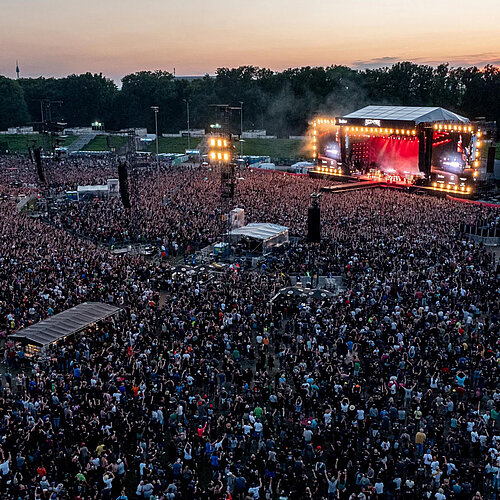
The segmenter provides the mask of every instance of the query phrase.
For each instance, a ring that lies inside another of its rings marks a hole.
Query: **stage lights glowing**
[[[220,137],[213,137],[209,139],[209,144],[212,148],[209,152],[209,157],[211,160],[227,162],[231,161],[230,141],[219,136]]]
[[[347,126],[344,128],[346,135],[354,135],[387,136],[391,135],[406,136],[416,136],[416,129],[387,129],[372,127],[365,127]]]
[[[473,132],[473,127],[471,126],[465,126],[453,124],[445,124],[439,123],[441,124],[434,124],[433,128],[435,129],[433,130],[441,130],[459,132],[463,132],[465,133],[470,132],[468,133]]]
[[[335,125],[335,119],[325,119],[321,118],[314,122],[313,121],[313,126],[317,127],[317,123],[324,125],[330,126],[331,125]]]

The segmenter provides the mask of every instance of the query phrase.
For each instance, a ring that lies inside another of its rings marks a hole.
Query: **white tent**
[[[269,252],[271,248],[282,244],[289,241],[289,228],[284,226],[270,223],[251,223],[247,225],[239,228],[231,230],[228,234],[232,242],[241,242],[243,239],[250,243],[253,239],[253,244],[248,245],[249,250],[265,253]]]

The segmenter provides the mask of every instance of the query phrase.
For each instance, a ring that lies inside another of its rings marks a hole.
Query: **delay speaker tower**
[[[311,205],[308,209],[308,224],[307,241],[313,243],[320,243],[321,239],[321,220],[320,201],[321,193],[313,193],[311,196]]]

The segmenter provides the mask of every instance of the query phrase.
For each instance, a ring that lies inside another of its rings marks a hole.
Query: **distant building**
[[[242,134],[242,138],[245,139],[274,139],[277,137],[274,135],[267,135],[267,131],[265,130],[249,130],[247,131],[243,131]]]
[[[7,133],[10,134],[20,135],[35,134],[35,133],[32,126],[20,126],[18,127],[12,127],[8,128]]]
[[[182,137],[188,137],[188,135],[191,137],[204,137],[205,135],[205,130],[203,129],[190,129],[189,131],[187,130],[180,130],[178,134]]]

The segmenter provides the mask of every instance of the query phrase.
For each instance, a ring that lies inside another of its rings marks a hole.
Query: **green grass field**
[[[98,135],[82,148],[82,151],[108,151],[109,149],[107,145],[106,136]],[[111,146],[116,148],[117,150],[121,148],[127,141],[127,137],[121,136],[114,136],[110,138],[110,142]]]
[[[188,143],[187,138],[183,137],[159,137],[159,153],[184,153],[188,148]],[[156,142],[152,141],[146,145],[143,151],[156,152]],[[197,149],[198,145],[201,141],[199,138],[191,138],[190,143],[190,149]]]
[[[272,158],[298,158],[306,156],[300,152],[303,146],[302,141],[298,140],[282,139],[246,139],[243,145],[243,155],[268,156]],[[187,138],[167,137],[161,137],[159,140],[159,153],[183,153],[188,149]],[[190,149],[197,149],[202,140],[198,138],[191,138],[190,145]],[[156,148],[154,140],[146,146],[145,150],[151,152],[155,152]],[[241,143],[236,143],[236,152],[240,152]]]
[[[246,139],[243,145],[243,155],[269,156],[273,159],[295,159],[307,157],[302,152],[303,144],[301,140],[281,139]],[[42,144],[42,137],[38,135],[27,136],[21,135],[0,135],[0,148],[4,142],[10,152],[14,152],[27,153],[27,141],[31,144],[33,140],[38,144]],[[182,137],[161,137],[159,141],[159,153],[183,153],[188,149],[187,138]],[[108,151],[106,136],[97,136],[84,147],[81,151]],[[118,150],[125,145],[128,137],[114,136],[110,138],[112,146]],[[198,138],[191,138],[190,145],[190,149],[197,149],[202,140]],[[145,145],[143,151],[155,152],[156,148],[154,141]],[[66,146],[72,143],[78,137],[74,136],[68,136],[62,145]],[[236,149],[239,154],[241,143],[236,143]]]
[[[245,139],[243,146],[243,155],[269,156],[272,158],[301,158],[305,156],[302,152],[303,142],[299,140],[291,139]],[[238,153],[240,149],[240,144],[237,144]]]
[[[6,148],[9,152],[22,153],[27,153],[27,144],[32,145],[34,141],[34,146],[43,145],[43,138],[40,134],[26,135],[13,135],[7,134],[5,135],[0,135],[0,150],[4,150],[4,145],[1,143],[6,143]],[[61,146],[67,146],[73,142],[78,137],[74,136],[67,136],[61,144]]]

